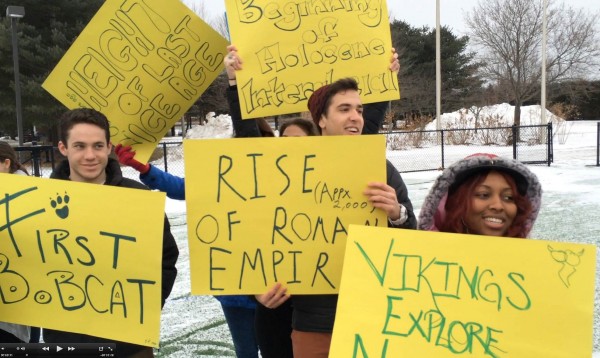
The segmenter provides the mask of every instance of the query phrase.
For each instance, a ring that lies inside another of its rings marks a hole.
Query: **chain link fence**
[[[434,130],[412,131],[392,131],[386,132],[386,141],[388,153],[388,159],[402,172],[407,172],[439,170],[471,154],[483,152],[516,159],[527,164],[544,164],[549,165],[553,162],[552,129],[552,122],[545,125],[538,125],[499,127]]]
[[[54,152],[56,148],[49,145],[37,145],[34,143],[30,146],[26,146],[14,147],[15,152],[16,152],[20,162],[27,170],[30,175],[41,177],[49,177],[53,170],[55,165],[55,159]]]
[[[600,122],[597,123],[596,142],[596,166],[600,166]]]
[[[452,163],[474,153],[483,152],[516,159],[527,164],[544,164],[549,166],[553,162],[552,123],[545,125],[537,125],[502,127],[412,131],[385,131],[388,158],[400,172],[426,171],[443,169]],[[181,177],[185,176],[183,156],[183,146],[180,140],[166,139],[159,144],[150,159],[151,163],[162,170]],[[25,146],[14,148],[21,153],[23,162],[31,175],[49,177],[54,167],[54,148],[50,146]],[[599,127],[599,145],[600,149],[600,125]]]

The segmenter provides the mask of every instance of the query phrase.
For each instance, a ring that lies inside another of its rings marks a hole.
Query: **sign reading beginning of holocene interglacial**
[[[331,1],[279,0],[225,0],[232,43],[236,45],[243,63],[243,69],[236,74],[242,118],[252,118],[306,111],[308,99],[313,91],[324,85],[345,77],[353,77],[358,81],[363,103],[400,99],[397,74],[389,70],[392,53],[392,45],[386,0]]]

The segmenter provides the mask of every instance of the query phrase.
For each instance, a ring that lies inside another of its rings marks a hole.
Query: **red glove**
[[[124,165],[129,166],[140,172],[140,174],[146,174],[150,169],[150,164],[144,164],[134,159],[135,153],[129,145],[124,147],[119,143],[115,148],[115,152],[117,156],[120,163]]]

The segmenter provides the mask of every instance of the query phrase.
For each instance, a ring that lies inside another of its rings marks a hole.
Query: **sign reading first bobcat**
[[[111,122],[111,139],[114,144],[120,143],[133,146],[137,153],[136,159],[147,163],[157,143],[209,86],[222,70],[227,41],[191,11],[180,0],[107,0],[77,39],[43,84],[44,88],[70,109],[79,107],[92,108],[104,113]]]
[[[0,316],[2,321],[73,332],[149,346],[158,347],[160,329],[162,241],[165,193],[56,180],[52,180],[6,174],[0,174],[1,187],[0,192]]]

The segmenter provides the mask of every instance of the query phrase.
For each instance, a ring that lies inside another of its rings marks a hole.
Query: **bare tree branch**
[[[540,92],[543,5],[541,1],[529,0],[481,0],[474,10],[466,16],[466,22],[471,32],[470,36],[474,43],[480,50],[480,57],[486,65],[482,67],[482,77],[509,91],[510,97],[515,103],[515,125],[520,123],[520,107],[524,101],[534,98]],[[596,75],[590,73],[590,67],[599,64],[600,50],[597,39],[598,31],[596,24],[598,14],[590,14],[581,9],[577,10],[549,0],[547,18],[547,58],[546,67],[549,83],[566,80],[580,79]]]

